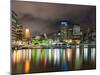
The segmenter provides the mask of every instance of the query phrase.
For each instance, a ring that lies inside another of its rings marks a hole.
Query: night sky
[[[23,26],[25,28],[23,29],[28,28],[29,28],[31,32],[32,35],[40,33],[49,33],[58,31],[60,26],[56,25],[56,23],[59,19],[63,18],[67,18],[72,22],[75,24],[79,24],[80,25],[82,30],[84,30],[88,27],[86,26],[93,28],[95,31],[96,25],[96,7],[94,6],[89,6],[79,5],[63,4],[48,3],[34,2],[17,1],[16,1],[11,1],[11,10],[13,10],[18,16],[18,20],[19,24]]]

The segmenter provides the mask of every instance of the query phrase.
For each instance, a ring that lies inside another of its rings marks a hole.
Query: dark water
[[[92,47],[80,47],[76,46],[78,47],[68,47],[65,49],[57,49],[59,48],[51,49],[25,49],[17,50],[13,50],[12,55],[12,60],[11,65],[12,73],[16,74],[17,73],[33,73],[48,72],[66,71],[82,70],[95,69],[96,67],[96,48]]]

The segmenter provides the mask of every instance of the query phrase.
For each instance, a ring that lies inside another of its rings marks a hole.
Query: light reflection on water
[[[81,57],[79,48],[77,48],[76,51],[76,55],[75,59],[76,57],[75,65],[75,69],[80,69],[81,67],[81,63],[82,65],[81,60],[82,58]]]
[[[84,60],[87,61],[88,57],[88,48],[84,48]]]
[[[72,49],[68,48],[67,50],[67,54],[68,62],[71,62],[72,56]]]
[[[49,63],[51,63],[52,55],[52,49],[48,49],[49,51]]]
[[[26,56],[25,65],[25,69],[24,67],[25,73],[28,73],[30,70],[30,62],[28,58]]]
[[[95,66],[92,67],[91,64],[95,65],[96,64],[91,62],[97,62],[95,61],[96,59],[96,53],[95,48],[90,48],[90,52],[88,48],[84,48],[82,49],[79,47],[72,47],[74,48],[58,49],[30,49],[14,50],[12,53],[12,63],[13,67],[12,72],[21,73],[37,72],[40,72],[45,71],[43,72],[50,71],[60,71],[75,70],[87,69],[87,67],[90,67],[90,69],[95,68]],[[87,66],[86,68],[83,66]],[[44,66],[44,70],[43,68]]]
[[[95,48],[91,48],[91,60],[94,61],[96,57],[96,55],[95,57],[96,53]]]

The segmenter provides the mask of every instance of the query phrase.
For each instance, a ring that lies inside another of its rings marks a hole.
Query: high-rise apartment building
[[[17,25],[16,32],[16,38],[17,36],[16,40],[22,40],[23,38],[23,26],[21,25]]]
[[[70,20],[62,19],[60,22],[60,27],[61,35],[64,41],[64,39],[72,39],[72,27],[73,25],[68,21]]]
[[[17,14],[13,11],[11,11],[11,33],[12,39],[10,40],[15,41],[16,39],[16,33],[17,21]]]

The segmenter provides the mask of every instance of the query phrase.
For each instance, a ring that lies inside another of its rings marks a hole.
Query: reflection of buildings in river
[[[30,60],[27,58],[26,58],[24,67],[24,71],[25,73],[29,73],[30,69]]]
[[[45,49],[42,49],[41,56],[42,54],[41,58],[42,56],[42,66],[44,64],[44,60],[45,54]]]
[[[44,66],[45,68],[47,64],[48,54],[48,49],[45,49],[44,61]]]
[[[86,47],[84,48],[83,49],[83,67],[85,68],[92,68],[96,66],[96,52],[95,48],[91,47]],[[88,66],[89,67],[87,67],[87,66]]]
[[[61,64],[66,64],[66,63],[65,59],[66,61],[65,54],[65,50],[64,48],[62,52],[63,56],[62,59],[63,63]]]
[[[59,64],[60,58],[59,50],[61,49],[54,49],[56,53],[55,54],[56,58],[55,56],[56,60],[56,64]]]
[[[36,54],[36,64],[38,65],[40,61],[40,54],[41,50],[39,49],[37,49]]]
[[[33,53],[31,53],[32,57],[32,60],[31,60],[34,65],[35,55],[36,54],[34,49],[33,48],[31,52]]]
[[[64,62],[67,58],[67,61],[71,61],[72,57],[72,51],[74,54],[74,51],[76,51],[75,54],[76,52],[76,59],[77,61],[80,57],[80,50],[81,52],[80,48],[76,47],[76,49],[77,50],[74,50],[75,48],[74,49],[68,48],[66,50],[64,49],[38,49],[34,50],[36,49],[32,50],[31,49],[23,50],[25,49],[21,50],[14,51],[16,50],[14,50],[12,54],[12,59],[13,63],[17,62],[17,63],[21,61],[21,59],[25,60],[23,59],[28,58],[30,61],[32,57],[33,59],[33,56],[35,60],[35,55],[37,60],[41,58],[42,55],[43,58],[47,57],[46,60],[47,58],[50,62],[52,60],[52,56],[53,54],[51,53],[54,53],[54,58],[55,62],[59,62],[62,56]],[[83,53],[84,61],[88,60],[88,55],[89,51],[88,53],[88,48],[84,48]],[[95,48],[91,48],[91,60],[94,60],[95,58]]]
[[[15,65],[16,61],[16,51],[14,50],[12,54],[12,61]]]
[[[54,64],[55,64],[59,65],[62,58],[61,57],[62,53],[59,53],[62,51],[59,49],[54,49]]]
[[[67,60],[70,64],[72,61],[72,49],[71,48],[67,48]]]
[[[29,59],[31,62],[31,49],[29,49]]]
[[[70,63],[72,62],[72,49],[70,48],[66,48],[68,49],[54,49],[54,64],[60,64],[61,61],[61,64],[67,64],[67,62]]]
[[[48,49],[49,51],[49,63],[51,63],[52,57],[52,49]]]
[[[65,50],[61,49],[60,50],[60,62],[62,65],[63,61],[63,53],[64,55],[63,51]]]
[[[25,60],[27,58],[28,60],[28,52],[29,54],[28,48],[25,53]]]
[[[17,64],[16,68],[16,72],[22,72],[24,71],[25,73],[29,72],[32,66],[44,66],[45,68],[49,65],[55,65],[53,66],[57,65],[61,67],[62,69],[62,67],[65,68],[64,65],[67,67],[66,70],[70,68],[72,68],[72,71],[74,67],[75,70],[80,69],[82,68],[82,64],[84,68],[84,65],[93,64],[95,64],[96,57],[96,53],[95,48],[90,48],[90,52],[89,49],[87,47],[83,48],[85,47],[79,48],[81,47],[70,47],[72,48],[60,49],[34,49],[30,50],[32,49],[15,50],[13,51],[12,56],[12,60],[13,64]],[[89,64],[88,62],[89,60]]]
[[[20,50],[16,51],[15,49],[12,54],[12,59],[13,63],[20,63],[22,57],[21,56],[22,54]]]
[[[95,63],[96,57],[96,52],[95,48],[91,48],[91,61]]]
[[[76,47],[76,51],[75,62],[75,69],[80,69],[82,64],[82,57],[81,53],[82,49],[81,51],[79,47]]]
[[[15,49],[12,55],[12,60],[14,64],[15,68],[13,68],[17,71],[15,72],[22,72],[22,63],[21,65],[22,57],[22,53],[19,49],[17,52]]]
[[[56,54],[57,50],[58,49],[54,49],[54,64],[58,63],[57,62],[57,52]]]
[[[84,61],[87,61],[88,57],[88,48],[84,48],[84,54],[83,52]]]
[[[25,59],[25,54],[26,50],[23,49],[22,52],[22,61],[26,60]]]
[[[17,52],[16,58],[16,62],[19,63],[21,59],[21,54],[19,50]]]
[[[41,48],[40,57],[40,64],[42,64],[42,58],[43,60],[42,54],[42,50]]]

